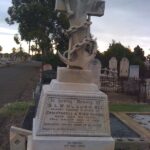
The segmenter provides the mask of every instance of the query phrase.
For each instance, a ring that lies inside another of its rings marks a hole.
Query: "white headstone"
[[[139,79],[139,65],[130,65],[130,70],[129,77],[132,78]]]
[[[92,60],[89,64],[88,68],[92,71],[93,77],[93,82],[98,85],[99,89],[100,87],[100,81],[101,67],[101,62],[97,59],[93,59],[95,60]]]
[[[68,51],[64,52],[64,56],[58,53],[61,59],[64,63],[68,65],[68,68],[58,68],[57,73],[57,80],[52,80],[50,85],[45,85],[43,87],[38,107],[36,116],[33,123],[33,132],[32,143],[29,142],[31,146],[32,150],[114,150],[115,141],[111,138],[109,117],[108,102],[107,95],[100,91],[97,85],[93,83],[92,76],[92,71],[85,68],[90,61],[94,59],[97,49],[97,44],[95,40],[91,38],[90,27],[91,23],[90,16],[101,16],[104,14],[105,2],[102,0],[56,0],[56,10],[61,11],[65,11],[68,16],[70,24],[70,28],[67,32],[70,38]],[[96,60],[92,65],[94,66],[92,69],[94,70],[96,77],[98,73],[96,69],[98,65]],[[64,57],[68,55],[68,57]]]
[[[46,64],[44,65],[43,66],[43,71],[45,71],[52,70],[52,66],[50,64]]]
[[[150,100],[150,79],[146,79],[146,91],[147,99]]]
[[[117,61],[116,57],[112,57],[109,61],[109,69],[113,71],[116,71],[117,69]]]
[[[128,77],[129,75],[129,60],[128,59],[124,57],[124,59],[123,57],[120,63],[120,77]]]
[[[148,60],[146,60],[145,63],[147,69],[150,70],[150,61]]]

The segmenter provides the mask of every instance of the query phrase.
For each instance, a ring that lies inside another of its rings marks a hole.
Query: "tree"
[[[20,45],[19,50],[19,51],[23,51],[23,49],[21,43],[21,39],[20,39],[18,34],[15,34],[14,36],[14,40],[18,46],[19,45]]]
[[[109,46],[108,50],[104,52],[104,61],[105,67],[108,67],[108,63],[111,57],[116,57],[118,61],[118,66],[120,61],[123,57],[127,57],[130,61],[132,58],[132,53],[129,48],[123,46],[120,42],[116,42],[113,40],[111,44]]]
[[[31,49],[32,55],[33,57],[33,52],[34,52],[36,48],[35,45],[31,45]]]
[[[149,63],[150,63],[150,53],[146,58]]]
[[[145,55],[144,57],[144,52],[142,48],[138,45],[134,48],[134,55],[139,59],[142,61],[145,61],[146,59]]]
[[[17,51],[15,47],[12,48],[12,53],[16,53]]]
[[[63,43],[68,41],[63,39],[66,39],[61,37],[64,36],[62,32],[62,29],[67,29],[69,26],[68,20],[66,19],[65,15],[60,14],[59,18],[57,14],[54,10],[55,4],[55,0],[18,0],[12,0],[12,5],[8,10],[9,18],[6,18],[7,23],[10,24],[18,23],[19,25],[19,31],[22,40],[25,40],[29,42],[32,40],[36,40],[42,51],[43,56],[48,56],[48,54],[53,52],[53,43],[54,43],[58,46],[55,48],[59,48],[59,50],[63,49],[67,49],[67,47],[63,45],[68,45]]]
[[[15,34],[14,37],[14,41],[17,42],[15,43],[19,45],[20,44],[20,40],[18,34]]]
[[[3,48],[0,44],[0,53],[3,49]]]

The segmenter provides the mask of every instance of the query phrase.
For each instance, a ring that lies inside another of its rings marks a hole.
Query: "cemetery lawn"
[[[109,108],[111,112],[150,112],[150,104],[110,104]]]
[[[0,150],[9,150],[9,131],[11,126],[15,126],[20,127],[26,113],[28,109],[32,104],[31,102],[13,102],[15,103],[10,103],[1,108],[0,109]]]
[[[20,127],[22,122],[24,119],[26,113],[29,107],[33,105],[33,103],[28,101],[26,102],[18,102],[10,103],[1,108],[0,109],[0,150],[9,150],[9,131],[11,126],[15,126]],[[110,111],[113,112],[150,112],[150,105],[146,104],[110,104]]]

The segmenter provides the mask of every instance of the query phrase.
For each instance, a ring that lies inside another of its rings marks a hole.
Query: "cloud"
[[[107,50],[109,46],[110,42],[111,44],[113,39],[114,40],[117,42],[121,42],[125,47],[130,47],[132,51],[133,51],[136,46],[138,45],[143,48],[144,52],[145,50],[145,55],[148,55],[150,53],[149,48],[150,50],[150,44],[149,46],[150,40],[150,36],[131,36],[129,35],[123,36],[107,33],[102,33],[98,34],[94,33],[95,37],[97,37],[98,46],[100,51],[102,52]]]
[[[3,35],[13,35],[17,33],[18,33],[18,31],[13,29],[6,28],[2,27],[0,27],[0,34]]]
[[[11,0],[1,0],[0,3],[0,8],[1,6],[0,13],[6,14],[4,15],[7,15],[8,6],[9,8],[12,4],[11,5]]]
[[[145,51],[146,55],[150,53],[149,51],[150,45],[149,47],[150,39],[150,32],[149,28],[150,24],[150,1],[148,0],[143,1],[141,0],[106,0],[106,5],[105,14],[104,16],[100,18],[96,17],[92,17],[93,24],[92,25],[92,32],[94,36],[98,38],[98,44],[101,50],[103,51],[107,49],[109,45],[112,41],[112,39],[119,41],[126,46],[130,46],[133,49],[136,45],[140,45]]]
[[[14,40],[12,35],[10,34],[11,35],[7,34],[0,34],[0,44],[3,48],[2,54],[3,53],[11,53],[12,52],[12,48],[15,47],[15,48],[19,48],[19,45],[16,44]],[[28,46],[26,42],[21,42],[21,43],[23,47],[26,52],[28,51]]]
[[[146,55],[150,53],[149,49],[150,47],[149,42],[150,44],[150,29],[149,31],[150,23],[150,0],[105,0],[106,2],[105,15],[102,17],[92,17],[93,25],[92,23],[92,28],[91,30],[94,37],[97,37],[97,41],[100,49],[103,51],[107,49],[112,40],[119,41],[126,46],[130,46],[133,49],[136,45],[140,45],[145,51]],[[7,14],[8,7],[12,6],[11,5],[11,0],[1,0],[0,3],[1,8],[0,11],[0,37],[1,37],[0,41],[1,43],[5,43],[8,48],[8,41],[14,44],[13,37],[13,33],[14,35],[17,31],[17,25],[13,26],[9,26],[5,21],[5,19],[8,15]],[[9,46],[11,47],[6,49],[9,49],[13,46]]]

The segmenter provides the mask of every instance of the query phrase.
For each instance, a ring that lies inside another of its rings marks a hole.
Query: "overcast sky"
[[[132,51],[135,46],[140,45],[144,50],[146,55],[150,53],[150,0],[106,0],[106,4],[105,15],[102,17],[93,17],[92,20],[93,21],[92,28],[92,33],[97,40],[100,52],[107,50],[110,42],[111,44],[112,40],[114,40],[118,42],[121,42],[124,46],[128,46],[132,49]],[[13,40],[13,35],[18,32],[17,31],[17,25],[10,26],[5,23],[5,19],[7,16],[7,10],[10,5],[11,7],[11,0],[0,0],[0,44],[3,48],[3,52],[11,52],[12,47],[17,47],[14,41]],[[22,45],[26,48],[27,48],[26,44]]]

